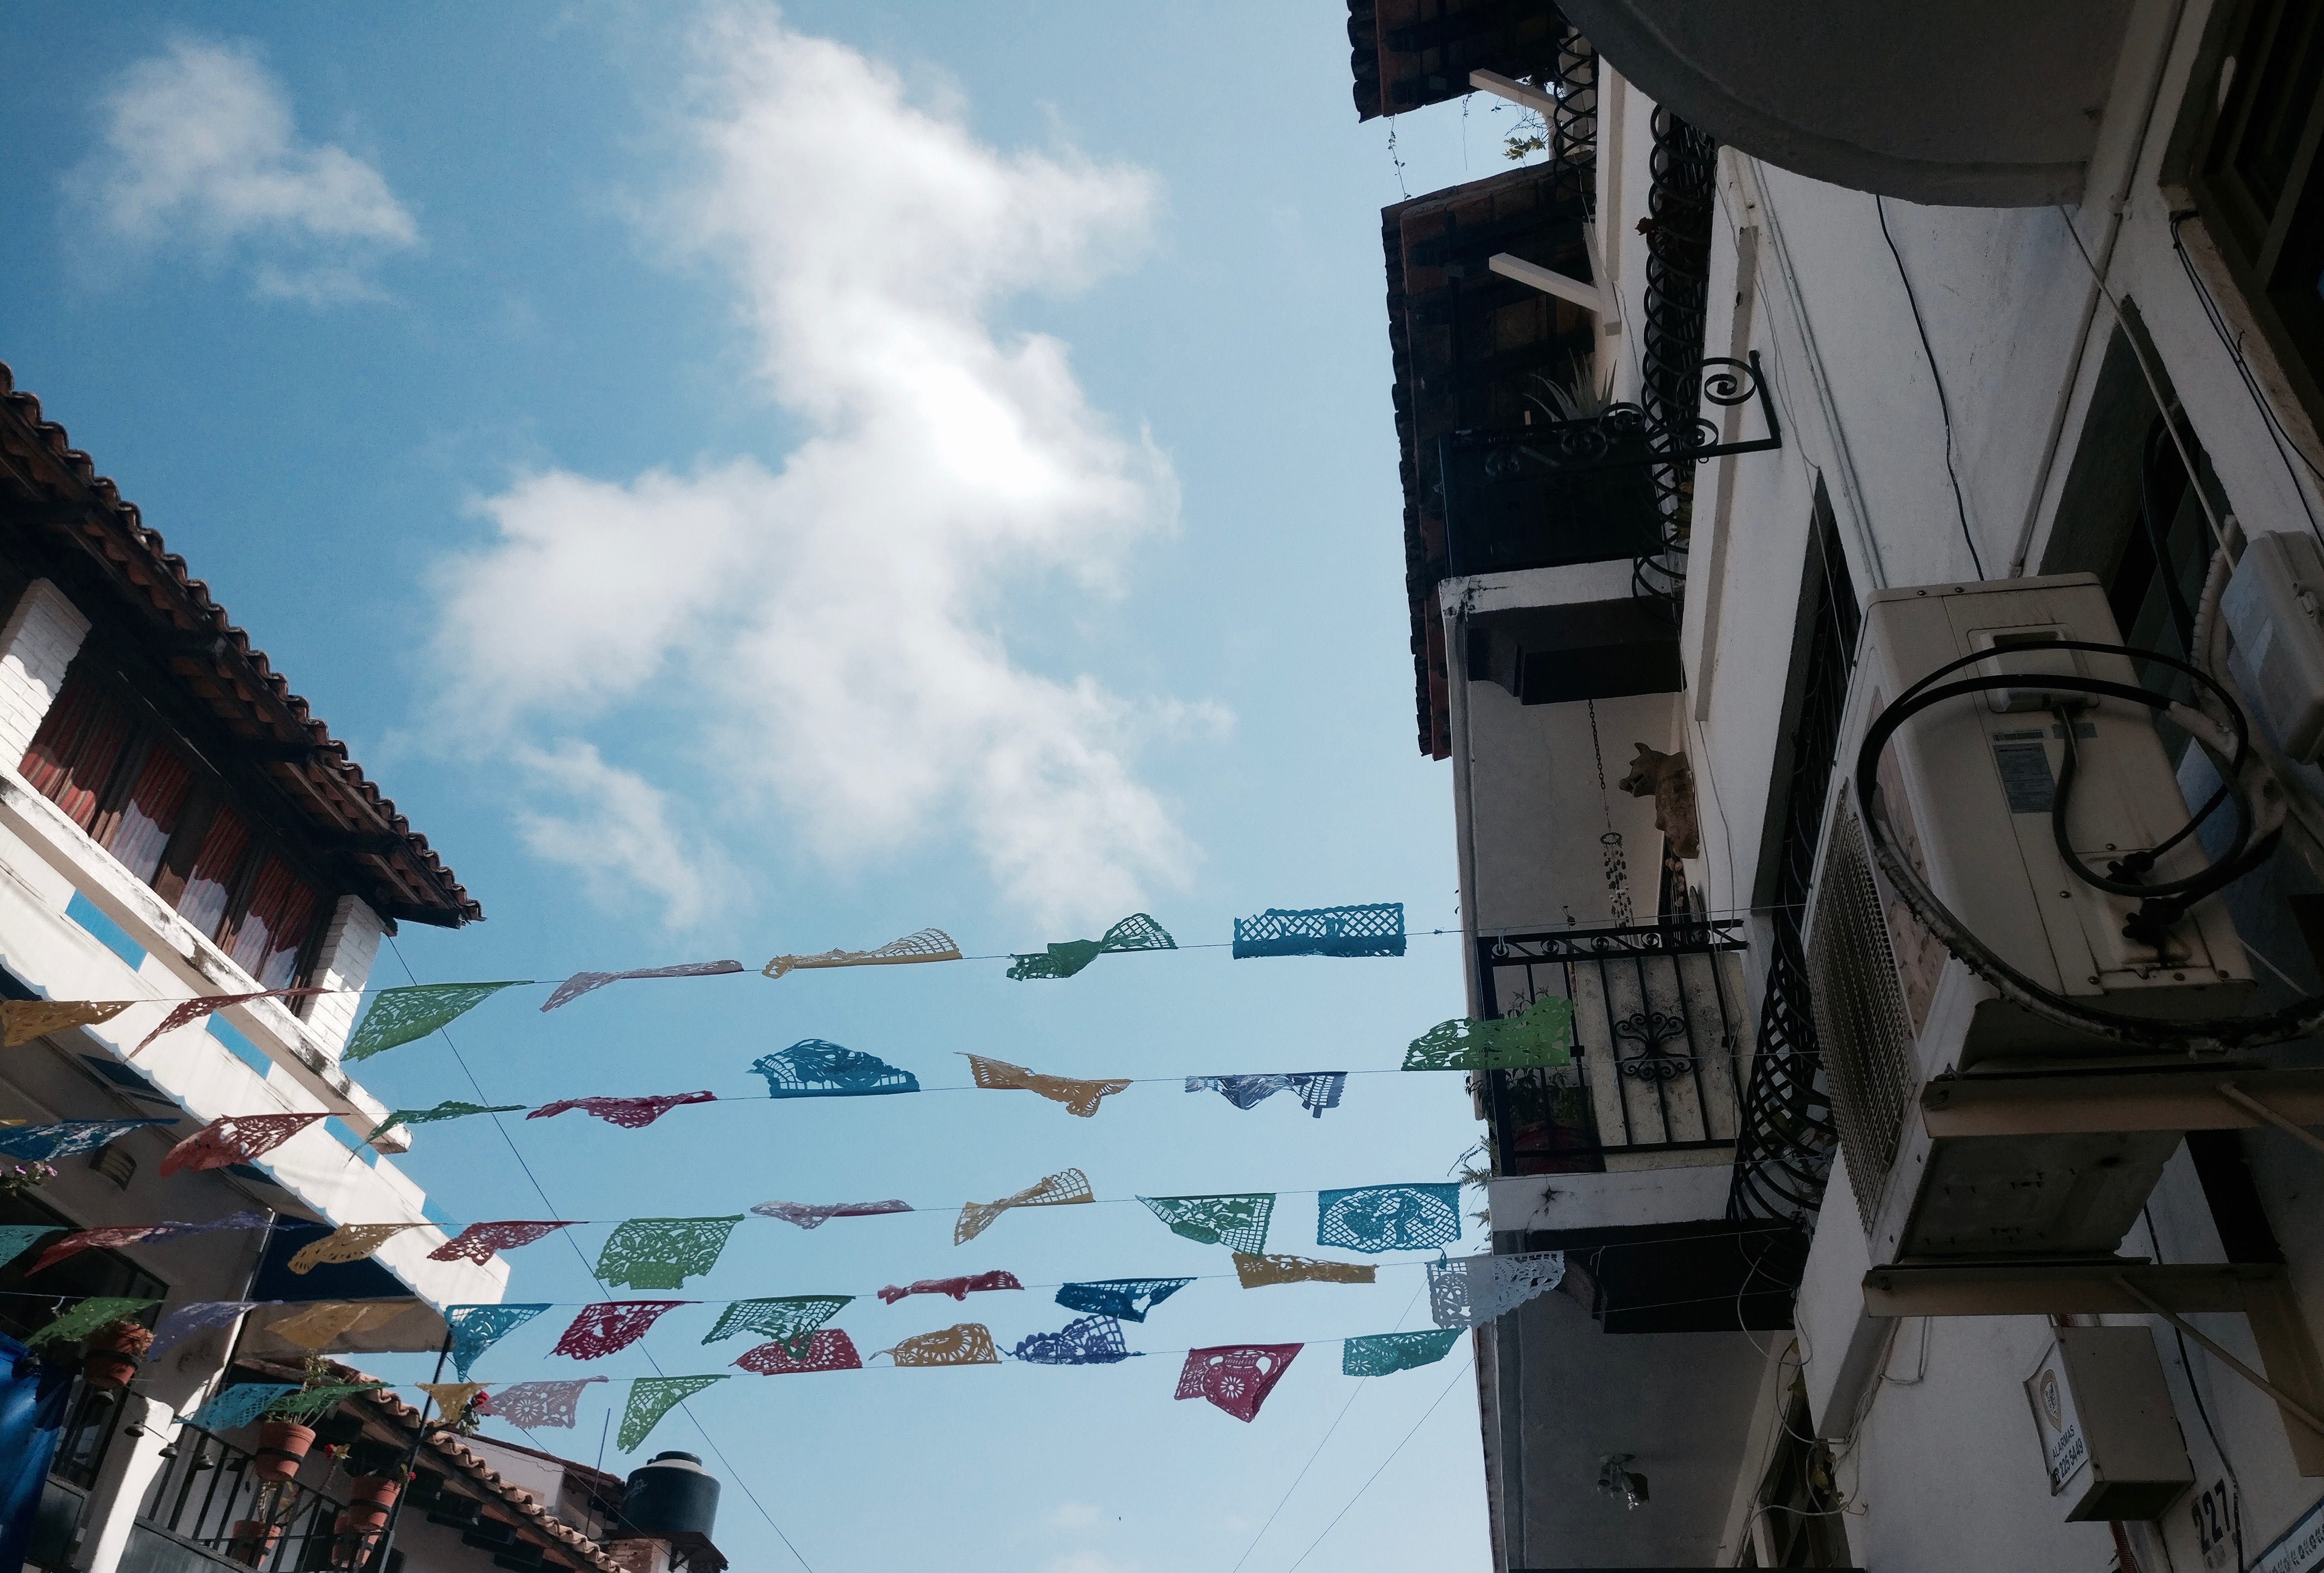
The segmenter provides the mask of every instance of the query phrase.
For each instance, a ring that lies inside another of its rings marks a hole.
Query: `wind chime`
[[[1621,835],[1613,828],[1594,700],[1587,701],[1599,787],[1606,829],[1600,837],[1601,858],[1613,923],[1619,928],[1632,925],[1635,917]]]

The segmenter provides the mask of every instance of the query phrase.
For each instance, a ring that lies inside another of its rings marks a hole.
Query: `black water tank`
[[[664,1539],[692,1533],[708,1539],[713,1532],[721,1484],[703,1469],[699,1458],[685,1452],[663,1452],[629,1476],[622,1516],[631,1531],[643,1537]]]

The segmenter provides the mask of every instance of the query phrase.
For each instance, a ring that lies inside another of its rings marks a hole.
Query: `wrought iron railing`
[[[369,1550],[369,1537],[359,1531],[343,1532],[336,1525],[344,1504],[305,1485],[262,1476],[253,1455],[189,1424],[180,1427],[165,1455],[165,1465],[141,1505],[138,1527],[265,1573],[308,1573],[315,1569],[355,1568]]]
[[[1641,227],[1647,248],[1640,349],[1643,364],[1640,402],[1664,441],[1659,445],[1675,457],[1698,423],[1716,190],[1717,142],[1665,108],[1654,111],[1647,217]],[[1683,591],[1691,523],[1693,462],[1681,458],[1654,469],[1663,539],[1659,552],[1638,560],[1633,577],[1637,592],[1676,602]]]
[[[1692,370],[1696,397],[1660,402],[1661,409],[1619,402],[1588,418],[1452,432],[1439,440],[1438,462],[1451,570],[1459,574],[1623,559],[1653,560],[1674,541],[1683,549],[1667,477],[1708,458],[1780,448],[1782,431],[1756,351],[1747,359],[1698,356]],[[1717,409],[1757,403],[1766,435],[1722,443],[1718,423],[1700,412],[1705,403]]]
[[[1747,1001],[1731,956],[1743,948],[1739,921],[1722,921],[1484,936],[1476,942],[1480,1004],[1488,1017],[1514,1013],[1540,995],[1560,995],[1573,1002],[1573,1062],[1560,1069],[1485,1072],[1494,1172],[1503,1176],[1589,1171],[1669,1161],[1669,1154],[1731,1149],[1740,1131],[1741,1092],[1752,1057]]]
[[[1812,532],[1809,596],[1801,614],[1810,631],[1797,671],[1789,726],[1779,751],[1780,815],[1766,914],[1768,968],[1729,1209],[1731,1218],[1812,1224],[1820,1209],[1838,1139],[1810,995],[1803,919],[1823,832],[1823,816],[1850,677],[1860,615],[1828,504],[1820,491]]]

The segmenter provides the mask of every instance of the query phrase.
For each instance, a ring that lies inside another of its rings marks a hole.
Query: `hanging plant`
[[[84,1339],[82,1363],[83,1379],[92,1387],[116,1392],[125,1389],[153,1342],[153,1331],[134,1319],[121,1318],[97,1328]]]
[[[0,1164],[0,1198],[14,1199],[27,1196],[55,1178],[59,1171],[45,1161],[31,1161]]]

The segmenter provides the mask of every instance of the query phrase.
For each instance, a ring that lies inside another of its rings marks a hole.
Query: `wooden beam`
[[[1928,1083],[1921,1096],[1922,1120],[1933,1138],[2286,1127],[2314,1145],[2315,1142],[2301,1126],[2324,1124],[2324,1069],[2265,1069],[2224,1065],[2210,1068],[2152,1071],[2102,1071],[2023,1077],[1960,1077]]]
[[[1559,107],[1558,102],[1552,95],[1494,71],[1477,69],[1469,73],[1471,88],[1486,91],[1539,114],[1553,123]]]
[[[2126,1258],[2092,1263],[2022,1261],[1951,1264],[1920,1263],[1876,1266],[1862,1280],[1866,1310],[1871,1317],[2104,1314],[2155,1316],[2194,1337],[2237,1373],[2275,1398],[2296,1467],[2303,1477],[2324,1477],[2324,1433],[2314,1423],[2324,1417],[2324,1365],[2282,1264],[2237,1263],[2158,1266]],[[2255,1372],[2182,1319],[2186,1315],[2239,1312],[2246,1317],[2264,1372]]]
[[[1604,315],[1604,303],[1601,293],[1595,285],[1579,281],[1506,253],[1498,253],[1489,257],[1488,265],[1491,272],[1595,312]]]

